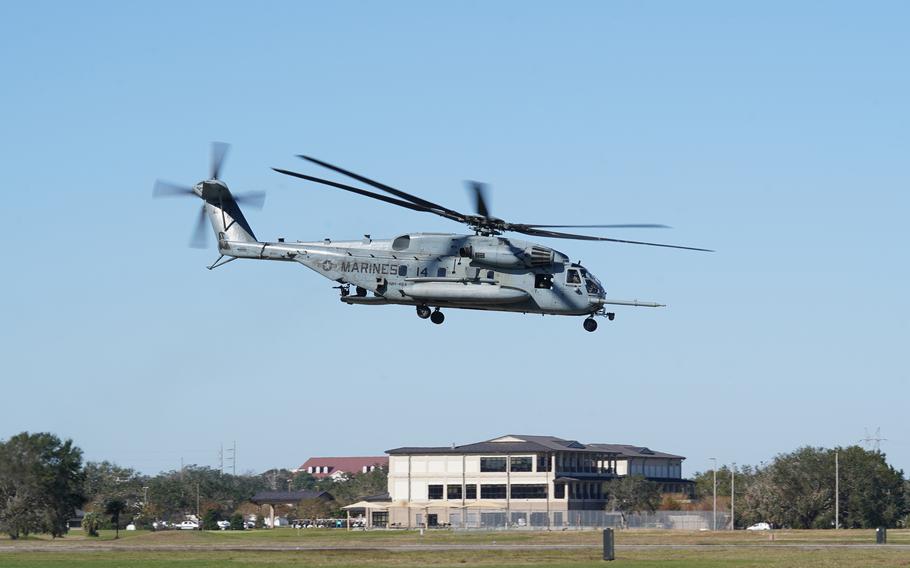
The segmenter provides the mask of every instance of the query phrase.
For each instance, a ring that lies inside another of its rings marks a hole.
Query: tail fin
[[[223,183],[219,181],[208,181],[203,183],[203,194],[205,201],[205,208],[220,245],[221,241],[244,242],[257,242],[255,235],[234,197]]]

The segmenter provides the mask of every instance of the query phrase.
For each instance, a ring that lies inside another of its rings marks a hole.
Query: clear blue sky
[[[237,440],[240,470],[297,465],[313,455],[379,454],[394,446],[466,443],[507,433],[552,434],[583,441],[635,443],[687,456],[685,475],[711,467],[709,460],[755,464],[803,445],[850,445],[880,426],[891,463],[910,471],[908,402],[910,150],[910,6],[905,2],[569,2],[272,2],[261,5],[193,2],[116,3],[7,2],[0,4],[0,175],[4,253],[0,297],[0,439],[28,429],[72,437],[91,459],[107,459],[151,473],[189,463],[217,466],[218,446]],[[715,254],[582,242],[548,242],[591,268],[614,297],[662,300],[668,309],[619,309],[617,319],[589,335],[577,319],[450,311],[443,327],[420,321],[409,307],[352,307],[340,304],[330,282],[296,265],[242,261],[212,272],[203,269],[217,254],[186,248],[197,206],[189,200],[152,201],[155,178],[192,183],[205,177],[211,140],[233,143],[222,177],[236,190],[268,190],[265,209],[247,215],[259,238],[321,239],[393,236],[404,231],[459,231],[457,224],[279,176],[271,165],[313,171],[293,155],[309,153],[456,208],[469,208],[463,179],[492,183],[494,215],[527,223],[666,223],[675,229],[603,234],[717,248]]]

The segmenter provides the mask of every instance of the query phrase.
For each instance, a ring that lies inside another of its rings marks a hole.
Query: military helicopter
[[[309,156],[298,157],[383,192],[379,193],[339,182],[275,167],[276,172],[416,211],[430,213],[468,226],[474,234],[426,233],[405,233],[390,239],[333,240],[288,242],[280,237],[277,242],[259,241],[240,209],[241,203],[261,209],[265,193],[232,194],[219,176],[229,145],[213,142],[209,178],[190,187],[157,180],[153,190],[154,197],[193,196],[203,200],[190,246],[205,247],[206,238],[205,217],[209,220],[218,242],[219,258],[207,268],[211,270],[239,258],[300,263],[336,283],[341,301],[350,305],[414,305],[418,317],[441,325],[445,318],[442,308],[452,308],[554,315],[585,316],[582,327],[591,333],[597,329],[596,315],[613,320],[616,315],[605,306],[664,307],[660,303],[608,298],[601,282],[582,264],[571,262],[569,256],[548,246],[504,236],[510,232],[539,237],[622,243],[711,252],[707,249],[552,231],[565,228],[664,228],[659,224],[553,225],[511,223],[490,215],[485,183],[467,182],[477,213],[465,214]]]

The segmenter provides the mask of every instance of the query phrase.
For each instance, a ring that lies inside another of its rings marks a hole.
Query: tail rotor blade
[[[153,190],[153,198],[185,196],[194,196],[195,194],[191,187],[173,183],[162,180],[156,180]]]
[[[223,163],[230,146],[229,144],[222,142],[212,142],[211,149],[211,158],[210,179],[219,179],[219,177]]]
[[[489,218],[490,216],[486,196],[486,184],[476,181],[468,181],[467,183],[474,196],[475,202],[475,210],[477,214],[485,218]]]
[[[203,205],[200,209],[191,239],[188,245],[193,248],[206,248],[208,239],[208,229],[206,226],[206,215],[205,206]]]
[[[259,191],[252,191],[234,195],[234,200],[239,204],[255,209],[262,209],[266,196],[265,192]]]

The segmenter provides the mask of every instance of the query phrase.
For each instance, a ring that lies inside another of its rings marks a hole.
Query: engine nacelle
[[[551,249],[535,245],[523,248],[512,247],[504,244],[494,245],[470,246],[460,249],[460,256],[470,258],[475,262],[486,266],[502,268],[531,267],[538,267],[552,265],[555,260],[555,252]]]

